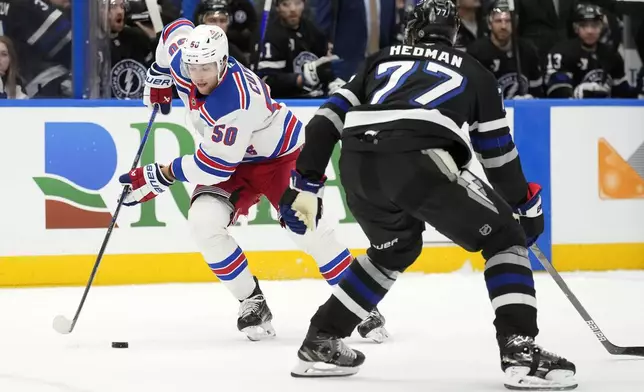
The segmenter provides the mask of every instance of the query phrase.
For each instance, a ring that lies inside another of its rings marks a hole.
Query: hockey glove
[[[157,103],[160,107],[161,113],[166,115],[170,113],[172,101],[172,90],[173,80],[171,76],[158,71],[156,70],[161,68],[154,62],[147,72],[143,97],[143,101],[146,106],[152,110]]]
[[[339,59],[338,55],[333,55],[329,56],[324,56],[314,61],[304,63],[302,67],[302,74],[304,85],[305,87],[312,88],[318,86],[321,82],[326,83],[330,82],[329,72],[332,72],[330,63]]]
[[[527,201],[521,205],[517,206],[514,212],[517,219],[522,227],[526,235],[526,246],[528,247],[535,243],[537,239],[544,231],[544,219],[542,211],[541,196],[540,198],[541,189],[540,185],[536,183],[528,183],[528,188]]]
[[[125,186],[129,186],[129,190],[125,196],[123,204],[127,206],[131,206],[151,200],[168,189],[174,182],[165,178],[161,171],[159,164],[155,163],[140,167],[135,169],[119,177],[119,182]]]
[[[610,86],[604,83],[590,82],[585,82],[580,84],[573,90],[573,97],[577,99],[600,98],[605,98],[610,96],[611,90]]]
[[[281,198],[279,203],[280,221],[281,225],[287,227],[296,234],[304,235],[308,229],[312,231],[316,229],[319,220],[322,214],[322,200],[325,178],[318,182],[308,180],[302,177],[296,170],[291,171],[291,179],[290,186],[284,193]]]

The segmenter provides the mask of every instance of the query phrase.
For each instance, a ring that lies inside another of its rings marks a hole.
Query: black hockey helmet
[[[227,0],[202,0],[197,6],[193,17],[193,21],[195,25],[203,24],[203,19],[207,13],[215,13],[219,12],[224,13],[227,15],[229,14],[229,6]]]
[[[442,41],[452,45],[454,44],[460,24],[460,19],[455,4],[450,0],[419,0],[417,4],[412,11],[408,14],[404,42],[406,44],[414,45],[420,43],[429,43],[437,41]]]
[[[598,21],[603,22],[604,18],[604,14],[602,10],[599,6],[592,4],[582,4],[577,5],[574,16],[574,22],[578,23],[588,21]]]

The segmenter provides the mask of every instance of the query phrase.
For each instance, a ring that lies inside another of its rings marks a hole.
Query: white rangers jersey
[[[172,77],[180,97],[186,107],[188,120],[203,138],[195,154],[176,158],[172,163],[173,174],[178,180],[193,183],[210,185],[226,181],[234,173],[237,166],[243,162],[255,162],[277,158],[294,152],[303,144],[304,134],[302,124],[289,109],[273,100],[265,83],[252,72],[230,57],[225,75],[218,86],[207,96],[200,95],[181,64],[182,53],[181,46],[194,27],[189,20],[182,18],[171,23],[164,28],[156,53],[156,61],[149,70],[153,74],[164,74]]]

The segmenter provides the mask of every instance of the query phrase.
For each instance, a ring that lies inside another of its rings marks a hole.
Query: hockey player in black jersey
[[[323,95],[327,92],[332,93],[346,82],[336,78],[331,67],[331,62],[339,58],[328,53],[328,43],[324,36],[311,21],[303,17],[304,6],[305,0],[277,0],[277,17],[272,19],[267,28],[264,45],[258,68],[259,74],[271,88],[272,95],[276,98],[301,97],[318,97]]]
[[[531,42],[523,39],[519,39],[517,46],[521,63],[521,74],[519,79],[517,68],[517,62],[514,56],[512,45],[512,31],[511,16],[508,4],[505,0],[498,0],[493,6],[488,16],[488,21],[490,32],[490,36],[480,38],[467,47],[467,52],[479,61],[495,75],[503,93],[504,99],[543,97],[543,79],[537,50]]]
[[[604,21],[604,14],[599,6],[587,4],[580,4],[576,10],[574,28],[579,37],[556,44],[549,52],[546,76],[546,92],[548,97],[555,98],[604,98],[608,97],[631,98],[637,96],[634,90],[628,83],[624,68],[624,61],[620,54],[609,46],[599,41]]]
[[[527,182],[507,124],[500,90],[493,75],[470,56],[452,47],[459,22],[452,0],[421,0],[410,15],[404,44],[386,48],[368,58],[351,81],[327,100],[306,126],[306,141],[292,176],[290,189],[281,197],[280,210],[284,223],[296,234],[315,229],[317,220],[322,215],[321,196],[324,185],[324,173],[335,145],[342,138],[340,172],[349,208],[372,244],[365,255],[357,257],[351,264],[329,300],[318,309],[298,353],[299,362],[291,374],[297,377],[354,375],[365,360],[364,354],[347,346],[342,340],[385,296],[397,279],[418,257],[422,249],[422,234],[426,222],[470,252],[481,252],[486,261],[484,276],[496,318],[494,322],[502,369],[506,375],[505,385],[512,389],[562,390],[575,388],[575,364],[543,349],[534,342],[538,331],[534,281],[526,246],[533,243],[544,229],[539,184]],[[475,152],[493,189],[466,169],[471,157],[468,134]],[[459,347],[466,357],[468,347]]]

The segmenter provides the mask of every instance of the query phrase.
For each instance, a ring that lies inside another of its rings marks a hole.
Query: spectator
[[[461,22],[461,26],[458,32],[457,38],[455,43],[455,47],[460,48],[465,48],[477,39],[485,36],[486,32],[486,24],[484,21],[480,0],[458,0],[458,11]]]
[[[489,37],[481,37],[467,47],[467,52],[475,58],[492,72],[497,79],[505,99],[543,97],[542,73],[536,48],[530,41],[519,39],[517,45],[521,69],[520,76],[517,67],[517,63],[514,53],[512,38],[512,29],[511,16],[508,4],[505,0],[499,0],[493,6],[488,17],[490,32]]]
[[[152,11],[148,10],[146,0],[127,0],[124,2],[125,8],[126,20],[126,24],[131,27],[137,28],[143,31],[153,41],[156,48],[162,27],[181,17],[181,11],[172,0],[157,0],[158,7]],[[152,21],[151,12],[157,12],[160,18],[162,25],[158,26],[156,31]]]
[[[258,28],[258,18],[252,0],[228,0],[228,6],[229,12],[232,17],[231,23],[228,30],[227,36],[230,42],[237,46],[243,52],[249,55],[253,52],[253,47],[256,42],[256,36]]]
[[[68,1],[56,0],[52,3],[42,1],[2,0],[0,10],[0,24],[4,35],[11,37],[18,55],[22,75],[26,83],[24,91],[31,97],[52,97],[71,96],[70,68],[71,64],[71,25],[68,13],[62,9],[58,9],[56,5],[64,6]]]
[[[518,28],[519,36],[530,39],[537,48],[539,54],[539,58],[544,62],[551,47],[560,41],[575,37],[573,29],[573,17],[576,5],[576,0],[517,0],[516,4],[518,19]]]
[[[271,88],[271,95],[276,98],[301,97],[318,97],[324,95],[328,91],[332,93],[345,82],[335,77],[330,63],[339,57],[328,55],[328,44],[324,36],[316,27],[313,22],[303,17],[305,0],[277,0],[277,16],[272,18],[267,28],[264,46],[258,68],[258,74],[264,78],[266,82]]]
[[[317,0],[316,14],[317,24],[325,35],[328,41],[332,43],[333,53],[339,56],[342,61],[334,62],[333,67],[336,76],[347,81],[356,71],[358,66],[366,57],[382,48],[395,44],[397,35],[396,16],[396,7],[395,0]]]
[[[124,0],[111,0],[110,4],[109,15],[111,46],[110,50],[111,58],[111,71],[110,75],[112,96],[119,99],[142,99],[144,87],[147,69],[153,59],[153,43],[147,35],[140,29],[125,25],[126,14]]]
[[[546,78],[547,96],[555,98],[597,98],[614,97],[631,98],[636,96],[636,92],[628,83],[625,73],[623,60],[620,54],[609,46],[599,41],[605,18],[601,9],[597,5],[580,4],[575,13],[574,31],[578,34],[578,38],[567,40],[554,46],[548,56],[548,66]]]
[[[23,87],[20,78],[17,64],[18,60],[14,46],[11,40],[5,36],[0,36],[0,99],[25,99],[29,97],[23,92]]]
[[[246,67],[249,67],[249,56],[240,50],[235,44],[230,41],[230,37],[228,37],[228,32],[231,21],[228,4],[227,0],[205,0],[197,6],[193,19],[195,26],[202,24],[211,25],[215,25],[221,28],[226,33],[229,40],[229,55],[237,60]]]

